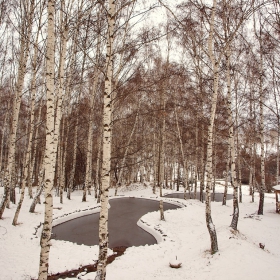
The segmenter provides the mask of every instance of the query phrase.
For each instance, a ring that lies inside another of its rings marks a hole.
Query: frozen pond
[[[159,207],[159,201],[137,198],[119,198],[109,200],[110,205],[109,214],[109,247],[112,248],[120,246],[130,247],[135,246],[157,244],[156,240],[153,236],[137,226],[137,221],[144,215],[149,212],[158,211]],[[98,231],[99,213],[88,215],[74,219],[53,227],[53,238],[59,240],[65,240],[79,244],[92,245],[98,245]],[[168,203],[164,203],[164,210],[180,208],[179,206]]]

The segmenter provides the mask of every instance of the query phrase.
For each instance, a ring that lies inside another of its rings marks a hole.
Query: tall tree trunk
[[[115,0],[109,0],[109,8],[107,12],[108,26],[107,37],[106,58],[105,89],[104,96],[103,119],[103,150],[102,173],[101,178],[102,182],[100,199],[101,201],[101,205],[99,223],[99,256],[96,276],[95,280],[106,280],[106,268],[108,245],[108,198],[110,185],[111,153],[111,133],[112,123],[111,108],[112,98],[113,60],[113,43],[114,39],[115,15]]]
[[[259,78],[259,96],[260,118],[260,130],[259,134],[261,147],[261,184],[259,190],[259,202],[258,215],[263,215],[264,200],[265,184],[265,165],[264,144],[264,114],[263,110],[264,102],[263,81],[264,76],[263,57],[262,27],[262,23],[260,21],[260,29],[259,34],[257,34],[255,22],[255,17],[254,20],[254,30],[259,42],[260,52],[259,73],[260,73]]]
[[[65,188],[65,177],[66,159],[67,151],[68,141],[70,125],[67,122],[67,120],[65,116],[64,119],[64,124],[65,122],[67,127],[66,132],[66,134],[62,140],[63,142],[64,140],[64,151],[62,155],[61,156],[61,165],[60,182],[59,184],[60,188],[60,202],[62,205],[63,201],[63,192]]]
[[[233,210],[232,221],[230,226],[235,230],[237,230],[237,226],[239,217],[238,194],[238,185],[236,173],[235,151],[236,149],[234,141],[234,125],[232,109],[232,102],[231,85],[230,68],[231,70],[230,63],[230,48],[228,45],[228,47],[225,54],[226,62],[227,71],[226,69],[227,87],[227,111],[228,115],[229,133],[228,142],[229,140],[230,152],[231,182],[233,189]]]
[[[195,134],[195,161],[194,172],[195,170],[194,175],[194,181],[195,179],[194,184],[195,184],[194,187],[194,199],[197,199],[197,185],[198,169],[198,117],[196,117],[196,121]]]
[[[8,105],[7,112],[6,110],[5,114],[2,130],[1,148],[0,153],[0,174],[2,171],[2,166],[4,166],[3,170],[4,168],[5,170],[5,165],[3,163],[4,157],[5,159],[4,154],[4,146],[6,133],[6,129],[8,121],[7,119],[8,119],[9,106]]]
[[[40,163],[38,147],[38,135],[39,125],[38,125],[41,121],[41,117],[43,106],[43,99],[42,97],[40,104],[41,102],[39,109],[40,107],[37,119],[38,121],[35,128],[34,144],[33,149],[33,154],[31,157],[31,162],[30,173],[31,171],[30,177],[33,180],[37,182],[37,177],[40,172],[40,169],[38,173],[37,170],[36,165],[38,165],[39,167]],[[37,160],[37,164],[36,163]]]
[[[204,198],[203,194],[204,190],[205,178],[205,170],[204,153],[204,125],[202,122],[201,131],[201,160],[200,164],[201,168],[200,181],[200,201],[203,202]]]
[[[55,145],[55,137],[54,133],[55,117],[54,104],[55,106],[54,85],[54,56],[55,40],[54,33],[55,0],[48,0],[48,6],[47,49],[46,58],[47,62],[46,67],[46,80],[47,102],[46,136],[46,146],[44,159],[45,177],[45,207],[44,220],[40,243],[41,248],[38,280],[46,280],[48,275],[49,259],[50,243],[52,227],[53,203],[53,193],[55,170],[55,161],[57,152],[57,148]]]
[[[179,126],[177,111],[176,104],[175,107],[175,111],[174,109],[175,114],[176,126],[177,126],[178,136],[180,144],[180,149],[183,165],[183,174],[184,192],[184,198],[186,201],[187,197],[187,191],[186,193],[188,186],[188,173],[186,165],[186,160],[184,154],[183,144],[181,132]]]
[[[210,192],[212,188],[213,166],[212,167],[213,150],[212,152],[213,140],[213,130],[216,110],[218,89],[218,82],[219,78],[218,63],[214,57],[213,44],[213,39],[214,21],[216,10],[216,0],[213,0],[213,4],[211,13],[210,30],[208,41],[208,53],[211,60],[213,71],[213,77],[214,81],[212,98],[211,103],[211,110],[209,123],[208,127],[207,142],[207,153],[206,176],[207,180],[206,187],[206,197],[205,201],[206,207],[206,224],[210,235],[211,245],[211,249],[212,255],[218,251],[218,246],[216,230],[212,220],[211,211],[211,194]]]
[[[95,73],[92,91],[90,98],[90,118],[88,130],[87,149],[87,153],[86,172],[85,183],[83,193],[82,201],[84,202],[86,201],[87,191],[87,190],[91,191],[90,190],[92,183],[92,152],[93,144],[92,146],[93,122],[93,111],[94,97],[96,92],[98,79],[98,74],[99,72],[97,68],[95,69]]]
[[[122,177],[125,163],[128,152],[132,138],[134,134],[136,126],[138,121],[139,115],[140,103],[140,99],[138,102],[138,106],[136,115],[133,127],[127,143],[125,151],[121,164],[120,168],[120,172],[118,178],[117,184],[115,190],[115,195],[116,197],[117,193],[118,188],[121,184]]]
[[[94,188],[95,194],[95,198],[97,199],[97,203],[100,203],[101,184],[100,171],[101,155],[102,153],[103,131],[101,131],[98,140],[98,148],[96,164],[96,168],[95,185],[95,190]]]
[[[73,191],[74,187],[74,179],[76,167],[77,149],[78,130],[78,116],[76,116],[75,123],[74,141],[73,146],[73,152],[72,167],[70,175],[70,178],[68,184],[67,195],[67,197],[70,201],[71,197],[71,192]]]
[[[156,164],[157,160],[156,145],[156,134],[154,130],[153,137],[153,194],[157,193],[156,192],[157,180],[157,171]],[[155,119],[155,123],[154,127],[156,127],[156,121]]]

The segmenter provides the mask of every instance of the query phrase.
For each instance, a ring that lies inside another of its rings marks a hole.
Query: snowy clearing
[[[275,199],[274,194],[266,194],[265,200],[264,215],[259,217],[256,213],[258,208],[258,196],[256,195],[254,204],[250,202],[251,198],[248,194],[247,186],[243,188],[243,203],[239,204],[240,214],[238,228],[240,232],[234,232],[229,228],[232,212],[232,201],[227,201],[227,206],[222,206],[220,202],[212,202],[212,216],[217,232],[219,252],[214,255],[209,254],[210,240],[205,221],[205,204],[195,200],[182,201],[187,206],[176,210],[165,211],[165,221],[159,221],[159,212],[148,213],[141,218],[141,223],[147,224],[152,228],[160,229],[163,234],[163,241],[158,244],[149,246],[129,247],[124,254],[107,267],[107,280],[131,279],[136,280],[158,279],[163,280],[178,279],[199,279],[228,280],[245,279],[250,280],[279,279],[280,275],[279,267],[280,259],[280,215],[275,213]],[[1,250],[0,279],[11,280],[29,280],[37,277],[39,266],[40,240],[39,235],[41,230],[35,230],[43,220],[43,204],[37,206],[35,215],[28,212],[31,201],[26,196],[19,218],[19,226],[13,227],[12,222],[15,205],[5,211],[4,216],[0,223],[0,242]],[[79,245],[64,241],[52,240],[52,245],[50,253],[50,264],[49,273],[55,273],[75,269],[82,265],[91,264],[98,259],[98,246],[89,246]],[[93,197],[88,196],[88,202],[81,202],[81,192],[75,190],[70,201],[65,198],[63,206],[59,202],[59,197],[54,198],[54,219],[70,213],[77,216],[93,210],[97,205]],[[150,188],[133,185],[132,187],[120,190],[119,195],[142,197],[156,197]],[[81,273],[77,279],[94,279],[95,273]],[[180,268],[171,268],[170,263],[182,263]],[[223,188],[217,185],[216,192],[222,192]],[[265,244],[264,250],[260,248],[259,243]],[[178,199],[167,198],[170,200],[178,201]],[[1,196],[3,191],[1,187]]]

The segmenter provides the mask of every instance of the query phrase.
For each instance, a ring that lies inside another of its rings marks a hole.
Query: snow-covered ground
[[[264,215],[259,217],[256,213],[258,206],[258,198],[256,194],[255,202],[251,203],[247,187],[244,187],[243,203],[240,204],[240,215],[238,227],[239,231],[234,233],[229,226],[231,221],[232,207],[232,201],[228,201],[226,206],[222,206],[220,202],[212,202],[212,217],[216,228],[219,247],[219,252],[214,255],[209,254],[210,240],[205,221],[205,204],[195,200],[185,201],[186,207],[165,212],[165,221],[159,221],[160,214],[156,212],[146,214],[141,219],[144,223],[161,230],[166,235],[165,240],[156,245],[135,247],[128,248],[123,256],[119,257],[111,264],[107,266],[107,280],[123,280],[158,279],[162,280],[179,279],[219,280],[226,279],[266,280],[280,279],[280,215],[275,213],[275,199],[273,194],[267,194],[265,200]],[[16,205],[11,205],[11,209],[6,209],[0,224],[0,250],[1,254],[0,269],[0,280],[25,280],[37,277],[39,264],[40,242],[39,233],[36,229],[43,220],[44,203],[37,206],[35,215],[28,212],[31,201],[26,196],[19,218],[19,226],[12,226],[12,221]],[[55,273],[73,269],[92,263],[98,258],[98,247],[79,245],[64,241],[52,240],[49,273]],[[88,202],[81,202],[81,193],[77,191],[72,194],[71,202],[65,198],[64,205],[59,204],[59,199],[55,196],[54,207],[54,218],[61,217],[72,212],[72,217],[86,213],[85,209],[94,210],[96,203],[92,196],[88,196]],[[121,189],[118,194],[140,197],[153,197],[151,188],[135,185],[126,189]],[[169,267],[169,263],[177,260],[183,265],[178,269]],[[95,273],[88,273],[78,279],[94,279]],[[264,250],[259,247],[259,243],[265,244]],[[222,188],[217,186],[217,192],[222,192]],[[2,197],[3,187],[0,191]]]

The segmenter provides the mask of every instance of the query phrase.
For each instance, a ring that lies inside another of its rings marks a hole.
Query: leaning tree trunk
[[[176,106],[175,104],[175,111],[174,109],[175,115],[176,123],[178,134],[178,136],[180,144],[180,148],[183,165],[183,172],[184,190],[184,198],[186,201],[187,197],[188,179],[188,174],[186,165],[186,161],[183,146],[183,144],[181,132],[179,126],[177,111]]]
[[[48,0],[48,21],[47,34],[46,67],[46,81],[47,103],[46,132],[46,146],[44,158],[45,178],[45,207],[44,220],[40,243],[41,248],[40,255],[39,269],[38,280],[46,280],[48,275],[49,259],[50,243],[52,227],[53,203],[53,193],[55,170],[55,163],[57,151],[57,147],[55,145],[54,136],[55,114],[54,107],[55,103],[54,88],[54,56],[55,40],[54,33],[55,0]]]
[[[103,111],[103,155],[102,168],[101,183],[102,181],[101,190],[101,196],[100,194],[101,205],[99,223],[99,256],[96,276],[95,280],[106,280],[106,268],[108,245],[108,198],[110,185],[111,153],[111,139],[112,121],[111,123],[112,115],[111,109],[112,97],[112,91],[113,69],[113,49],[115,18],[115,0],[109,0],[109,8],[107,12],[108,24],[107,38],[106,57],[106,64],[105,83]]]
[[[210,235],[211,243],[211,249],[212,255],[218,251],[218,245],[216,232],[215,227],[212,220],[211,211],[211,192],[212,186],[213,168],[212,164],[213,158],[213,153],[212,149],[213,145],[213,132],[217,101],[218,87],[219,74],[218,67],[218,63],[214,57],[213,46],[213,40],[214,20],[216,9],[216,0],[214,0],[212,9],[210,27],[210,31],[208,41],[208,51],[210,59],[212,64],[213,70],[213,75],[214,81],[212,98],[211,103],[211,107],[210,118],[208,127],[207,140],[207,152],[206,175],[207,180],[206,185],[206,197],[205,201],[206,207],[206,224]]]

